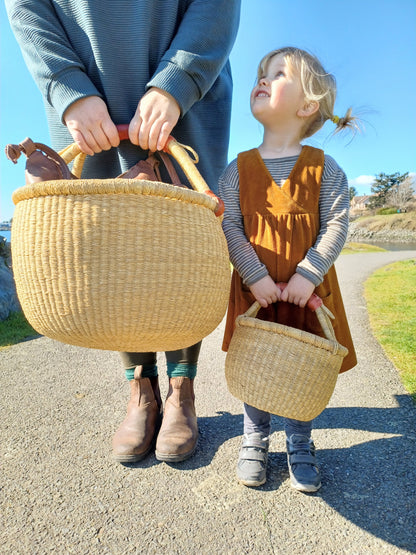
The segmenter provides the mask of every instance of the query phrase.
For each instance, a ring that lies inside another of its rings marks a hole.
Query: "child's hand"
[[[251,292],[262,307],[266,308],[270,304],[277,301],[281,299],[281,293],[280,289],[269,275],[268,275],[253,284],[253,285],[249,287]]]
[[[285,289],[281,293],[280,300],[286,302],[290,302],[301,307],[305,306],[315,289],[315,285],[307,279],[299,274],[295,273],[290,279]]]
[[[85,97],[73,103],[65,112],[63,118],[66,125],[74,140],[78,145],[81,151],[91,156],[104,150],[108,150],[119,145],[120,141],[117,129],[110,117],[105,103],[100,97],[94,96]]]
[[[163,90],[154,87],[149,89],[141,99],[139,103],[135,114],[129,125],[129,137],[131,142],[141,147],[142,149],[154,151],[163,149],[172,130],[175,126],[180,116],[180,109],[178,104],[174,98],[170,94]]]

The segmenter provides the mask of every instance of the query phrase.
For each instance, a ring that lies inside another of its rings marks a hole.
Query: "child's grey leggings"
[[[266,436],[270,435],[271,419],[271,414],[244,403],[244,433],[249,434],[254,432],[258,432]],[[293,434],[301,434],[310,437],[312,428],[312,421],[305,421],[307,422],[292,419],[284,418],[286,436],[289,437]]]

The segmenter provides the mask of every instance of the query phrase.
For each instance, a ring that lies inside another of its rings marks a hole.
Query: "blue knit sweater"
[[[74,102],[83,97],[96,95],[104,99],[115,124],[129,123],[134,114],[140,99],[147,89],[154,86],[169,92],[177,101],[181,109],[181,117],[173,132],[176,139],[193,147],[201,157],[198,168],[212,189],[216,192],[218,177],[226,165],[231,105],[232,81],[228,57],[237,33],[241,0],[5,0],[9,19],[27,65],[44,98],[52,148],[59,150],[73,141],[62,120],[63,113]],[[87,159],[82,176],[100,178],[116,176],[146,155],[139,148],[124,141],[119,147]]]

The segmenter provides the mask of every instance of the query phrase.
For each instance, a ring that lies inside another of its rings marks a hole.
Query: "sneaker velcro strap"
[[[310,464],[314,466],[318,465],[317,464],[316,459],[313,455],[305,453],[294,453],[289,455],[290,462],[291,466],[293,464]]]
[[[266,449],[261,450],[244,447],[240,450],[239,460],[253,460],[263,462],[265,462]]]
[[[267,451],[268,447],[268,441],[262,441],[261,439],[251,438],[245,438],[242,443],[242,447],[245,448],[255,448],[260,449],[264,451]]]
[[[289,453],[290,454],[298,452],[308,452],[312,454],[312,456],[315,452],[315,447],[313,443],[299,443],[293,444],[289,442],[287,444],[287,449]]]

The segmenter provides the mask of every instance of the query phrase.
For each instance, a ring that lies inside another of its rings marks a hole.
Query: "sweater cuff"
[[[55,75],[49,86],[48,95],[48,100],[56,111],[63,122],[63,114],[71,104],[82,98],[90,96],[97,96],[102,98],[102,96],[86,74],[78,68],[72,68],[62,73]]]
[[[244,284],[249,287],[250,287],[255,283],[261,279],[262,279],[268,275],[269,275],[267,268],[263,264],[262,268],[259,268],[255,273],[250,275],[247,279],[243,279]]]
[[[156,87],[165,91],[175,98],[179,105],[182,117],[191,108],[193,104],[199,100],[201,95],[199,90],[195,82],[191,76],[174,63],[167,61],[162,61],[155,76],[147,83],[146,88]]]
[[[316,275],[302,267],[298,266],[295,272],[305,278],[312,283],[317,287],[319,285],[323,282],[323,278],[320,278],[322,277]]]

